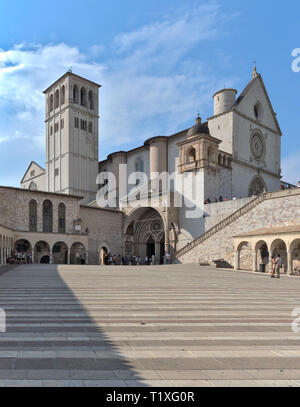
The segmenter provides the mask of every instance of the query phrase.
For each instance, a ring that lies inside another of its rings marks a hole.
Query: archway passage
[[[78,242],[76,243],[74,243],[71,248],[70,259],[70,263],[73,264],[82,264],[80,265],[86,264],[86,251],[84,245]]]
[[[55,264],[68,264],[68,249],[67,245],[63,242],[57,242],[53,247],[53,251],[52,249],[53,254],[53,258],[52,263]]]
[[[108,251],[106,247],[102,247],[100,250],[100,265],[107,265],[107,261],[106,260],[108,253]]]
[[[235,266],[237,270],[252,270],[253,264],[253,252],[251,246],[248,241],[244,241],[239,244],[239,245],[237,249],[236,256],[237,256],[236,260],[236,264]]]
[[[147,255],[148,259],[151,259],[153,255],[154,257],[155,255],[155,242],[152,237],[149,237],[148,241],[147,242]]]
[[[276,257],[280,256],[282,260],[282,267],[281,272],[287,273],[288,268],[287,249],[286,244],[283,240],[279,239],[276,239],[271,245],[271,251],[272,255]]]
[[[37,264],[49,264],[50,262],[50,247],[48,243],[44,241],[39,241],[41,242],[36,243],[34,251],[34,262]]]
[[[300,239],[297,239],[293,241],[290,246],[290,273],[293,274],[299,275],[300,273]]]
[[[26,240],[23,239],[17,240],[14,245],[14,254],[15,258],[19,261],[21,261],[24,263],[31,263],[32,261],[32,247],[30,242]]]
[[[158,211],[152,208],[143,208],[143,211],[137,212],[141,215],[135,221],[136,226],[134,232],[133,241],[134,239],[135,255],[143,260],[147,256],[149,261],[154,255],[154,260],[155,264],[163,264],[164,260],[165,248],[165,232],[164,223],[162,218]]]

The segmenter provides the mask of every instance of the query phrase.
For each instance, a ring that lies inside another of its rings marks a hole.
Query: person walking
[[[280,270],[282,266],[282,262],[281,255],[278,255],[276,259],[276,278],[280,278]]]

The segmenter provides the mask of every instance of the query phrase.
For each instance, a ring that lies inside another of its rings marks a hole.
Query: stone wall
[[[300,217],[300,190],[295,189],[293,190],[276,192],[268,194],[267,199],[255,207],[247,213],[218,232],[193,249],[182,256],[177,260],[181,263],[203,263],[210,262],[215,260],[224,259],[233,266],[234,264],[234,241],[233,237],[242,234],[273,225],[278,224],[295,219]]]
[[[102,247],[104,247],[113,255],[123,255],[122,240],[122,220],[123,215],[121,212],[112,210],[88,206],[80,206],[80,217],[82,221],[83,232],[88,228],[89,232],[88,242],[89,250],[89,264],[99,264],[99,253]]]
[[[64,203],[66,207],[66,233],[74,233],[74,225],[73,221],[79,219],[79,198],[64,195],[54,194],[44,192],[32,191],[22,189],[6,187],[0,187],[0,224],[11,228],[18,231],[29,231],[29,204],[31,200],[35,200],[37,203],[37,232],[43,232],[43,202],[46,200],[51,200],[53,207],[53,232],[58,233],[58,208],[60,203]]]

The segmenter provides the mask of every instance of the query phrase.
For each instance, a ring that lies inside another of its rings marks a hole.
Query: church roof
[[[101,88],[101,85],[97,83],[80,76],[75,74],[70,71],[68,71],[47,88],[43,93],[45,94],[53,87],[59,82],[67,76],[71,76],[84,81],[88,82],[94,86],[96,86],[99,88]]]
[[[29,170],[33,164],[40,168],[43,171],[41,172],[45,173],[45,169],[39,165],[39,164],[34,161],[32,161],[29,165],[21,181],[21,183],[22,183],[27,174]],[[42,174],[42,173],[40,174],[41,176]]]
[[[198,116],[196,120],[196,124],[192,127],[191,127],[187,133],[186,137],[187,139],[201,134],[205,134],[210,135],[210,132],[208,126],[202,123],[200,117]]]

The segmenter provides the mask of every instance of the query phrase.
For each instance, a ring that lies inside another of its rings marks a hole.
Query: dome
[[[195,125],[192,127],[190,129],[187,134],[186,138],[191,138],[201,134],[210,134],[208,126],[205,126],[207,125],[201,123],[201,118],[198,116],[196,120],[196,125]]]

